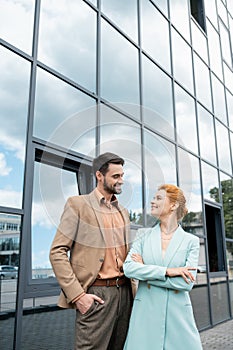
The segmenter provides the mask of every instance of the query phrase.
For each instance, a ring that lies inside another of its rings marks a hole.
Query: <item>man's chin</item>
[[[122,189],[120,188],[115,188],[115,194],[121,194],[122,193]]]

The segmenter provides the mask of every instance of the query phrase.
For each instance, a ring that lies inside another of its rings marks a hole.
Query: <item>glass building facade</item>
[[[25,349],[29,331],[39,349],[44,349],[42,340],[46,331],[42,314],[32,314],[40,325],[39,331],[27,322],[27,310],[56,304],[59,288],[49,262],[49,250],[67,196],[88,193],[95,186],[90,164],[94,156],[106,151],[114,152],[126,159],[124,189],[119,201],[129,209],[133,233],[137,227],[154,225],[154,221],[150,214],[150,200],[160,183],[178,184],[186,194],[189,212],[182,222],[183,228],[200,238],[200,254],[197,281],[191,293],[196,321],[200,331],[232,318],[233,312],[233,67],[232,55],[233,41],[233,1],[229,0],[58,0],[0,0],[0,65],[1,69],[0,90],[0,258],[8,251],[8,263],[18,266],[18,282],[4,280],[1,284],[0,313],[5,315],[0,321],[10,324],[4,349]],[[62,338],[60,330],[69,325],[70,310],[63,311],[63,324],[53,319],[53,311],[46,311],[58,333],[53,339],[57,349],[64,349],[63,342],[73,337]],[[9,224],[17,224],[17,235],[14,227],[8,226],[7,239],[16,245],[18,249],[7,248],[1,233],[7,224],[6,216]],[[72,322],[68,328],[73,333]]]

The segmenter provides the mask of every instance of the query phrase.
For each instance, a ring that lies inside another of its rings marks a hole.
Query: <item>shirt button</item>
[[[104,260],[105,259],[101,258],[100,257],[99,262],[104,262]]]

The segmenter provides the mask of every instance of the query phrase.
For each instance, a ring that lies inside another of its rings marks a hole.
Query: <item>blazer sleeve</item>
[[[135,262],[131,259],[131,255],[134,253],[139,253],[137,254],[143,255],[143,247],[144,241],[150,231],[146,230],[138,230],[138,232],[130,250],[125,261],[123,265],[124,272],[127,277],[129,278],[133,278],[135,279],[144,281],[149,280],[153,280],[155,279],[164,281],[166,279],[165,275],[166,271],[166,267],[154,265],[147,265],[136,262]]]
[[[152,281],[148,279],[149,284],[152,285],[165,288],[183,291],[189,291],[193,288],[194,284],[195,283],[190,281],[187,284],[181,276],[173,277],[167,277],[167,275],[164,281],[162,281],[155,279]],[[193,236],[189,248],[187,248],[187,256],[185,266],[197,267],[198,263],[199,255],[199,241],[198,237]],[[194,277],[195,279],[196,277],[197,271],[193,270],[194,271],[190,271]]]
[[[69,260],[68,253],[71,249],[76,236],[79,224],[79,220],[78,216],[76,212],[72,206],[72,198],[69,198],[66,203],[64,209],[63,213],[61,217],[60,223],[50,249],[50,261],[59,284],[64,294],[67,299],[68,303],[72,301],[76,297],[82,294],[84,290],[75,275],[72,268]]]

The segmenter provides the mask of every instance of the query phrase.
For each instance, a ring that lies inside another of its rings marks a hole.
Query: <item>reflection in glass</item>
[[[191,21],[192,37],[192,42],[194,50],[198,53],[201,58],[208,64],[208,57],[207,44],[206,35],[204,35],[204,34],[194,21]]]
[[[40,26],[38,56],[39,60],[58,71],[92,91],[95,92],[96,88],[96,83],[95,79],[96,75],[96,13],[84,1],[78,0],[59,0],[59,6],[57,6],[57,0],[52,0],[48,1],[42,0],[41,3]]]
[[[187,152],[178,148],[179,179],[179,185],[184,192],[186,200],[186,204],[188,209],[188,214],[183,218],[182,223],[183,228],[188,232],[200,235],[203,235],[203,223],[202,204],[201,189],[200,176],[199,163],[198,159]]]
[[[32,278],[36,279],[41,278],[47,278],[54,276],[49,259],[49,250],[53,239],[66,201],[69,196],[78,195],[76,172],[71,172],[44,164],[35,162],[34,173],[33,193],[32,214]]]
[[[226,104],[225,100],[224,87],[222,83],[216,78],[214,74],[212,74],[212,81],[213,95],[214,113],[223,123],[227,124],[226,109]]]
[[[0,147],[0,205],[3,206],[21,208],[22,206],[23,179],[24,173],[25,148],[26,136],[27,114],[29,90],[29,82],[30,66],[28,62],[17,55],[0,46],[0,64],[1,68],[0,91],[0,138],[1,142]]]
[[[95,101],[91,98],[78,90],[66,84],[61,80],[53,76],[42,70],[38,69],[37,78],[35,109],[34,136],[38,137],[44,140],[57,144],[62,147],[84,153],[92,152],[95,145],[95,133],[94,129],[96,120],[95,105]],[[86,123],[82,123],[84,119]],[[82,141],[84,137],[86,141]]]
[[[208,68],[200,58],[194,53],[194,65],[195,75],[196,93],[197,99],[201,102],[211,111],[212,111],[211,92],[210,77],[209,70]]]
[[[218,77],[222,80],[223,78],[222,68],[222,64],[220,46],[219,34],[217,32],[213,27],[207,19],[207,28],[208,40],[209,50],[210,62],[210,66],[211,68]],[[215,2],[213,5],[215,6]],[[212,0],[211,1],[213,4]]]
[[[171,21],[172,23],[181,34],[190,42],[189,18],[189,0],[174,0],[169,2],[170,4],[170,11]]]
[[[146,124],[150,125],[153,129],[158,130],[162,133],[174,139],[173,109],[172,96],[172,88],[171,79],[160,69],[157,66],[144,56],[143,55],[142,66],[143,104],[144,107],[143,112],[144,120]]]
[[[1,0],[0,23],[0,37],[11,44],[31,55],[32,48],[33,26],[33,22],[35,1],[31,0],[24,1],[6,0]]]
[[[138,60],[138,50],[132,45],[121,35],[105,21],[102,20],[101,34],[102,38],[101,59],[101,96],[113,102],[130,103],[139,104],[139,83]]]
[[[191,150],[195,153],[197,153],[197,133],[196,122],[195,103],[193,98],[175,83],[175,103],[176,119],[176,123],[177,139],[180,144]]]
[[[211,280],[211,286],[210,291],[211,297],[212,313],[214,325],[229,318],[230,317],[229,312],[228,298],[228,294],[226,282],[226,278],[222,276],[222,278],[215,279]]]
[[[141,8],[141,22],[142,48],[157,62],[162,66],[169,72],[171,68],[170,61],[169,35],[169,27],[167,21],[150,1],[143,1]],[[163,35],[160,34],[163,33]]]
[[[221,41],[221,45],[223,57],[230,67],[232,67],[232,55],[230,45],[229,31],[228,30],[223,24],[220,20],[219,22],[220,32]]]
[[[226,176],[226,175],[222,173],[220,174],[221,184],[222,202],[223,206],[224,220],[225,234],[227,238],[233,239],[233,182],[232,178]]]
[[[173,64],[174,76],[177,81],[184,85],[185,88],[189,90],[193,95],[193,81],[192,58],[191,49],[188,45],[176,31],[172,28],[172,46]],[[182,51],[182,56],[181,54]]]
[[[204,197],[205,199],[210,200],[215,202],[219,202],[219,185],[217,169],[211,166],[204,162],[201,162],[202,174],[203,191]]]
[[[205,110],[201,105],[198,105],[198,117],[199,133],[200,151],[201,157],[215,164],[216,164],[216,147],[215,142],[214,125],[214,121],[212,115]]]
[[[124,172],[124,184],[122,193],[119,197],[120,203],[129,210],[131,222],[138,223],[142,223],[142,183],[141,150],[141,138],[140,129],[136,123],[130,122],[130,120],[108,107],[101,105],[100,142],[100,153],[107,152],[112,152],[118,154],[125,159]]]
[[[138,40],[137,16],[137,1],[135,0],[130,1],[120,0],[117,1],[113,0],[102,0],[101,5],[101,9],[104,14],[105,14],[123,30],[128,36],[132,37],[133,40],[137,42]]]
[[[217,143],[218,155],[219,165],[222,169],[231,174],[232,174],[232,169],[230,152],[229,137],[229,133],[227,128],[223,126],[220,122],[216,121],[216,127]]]
[[[150,216],[150,203],[159,185],[166,183],[177,184],[176,173],[175,148],[173,144],[154,134],[146,130],[144,138],[145,142],[145,171],[146,193],[147,224],[149,226],[156,221],[154,218]]]
[[[233,131],[233,95],[229,92],[226,90],[227,107],[228,112],[228,116],[229,126],[232,131]]]

